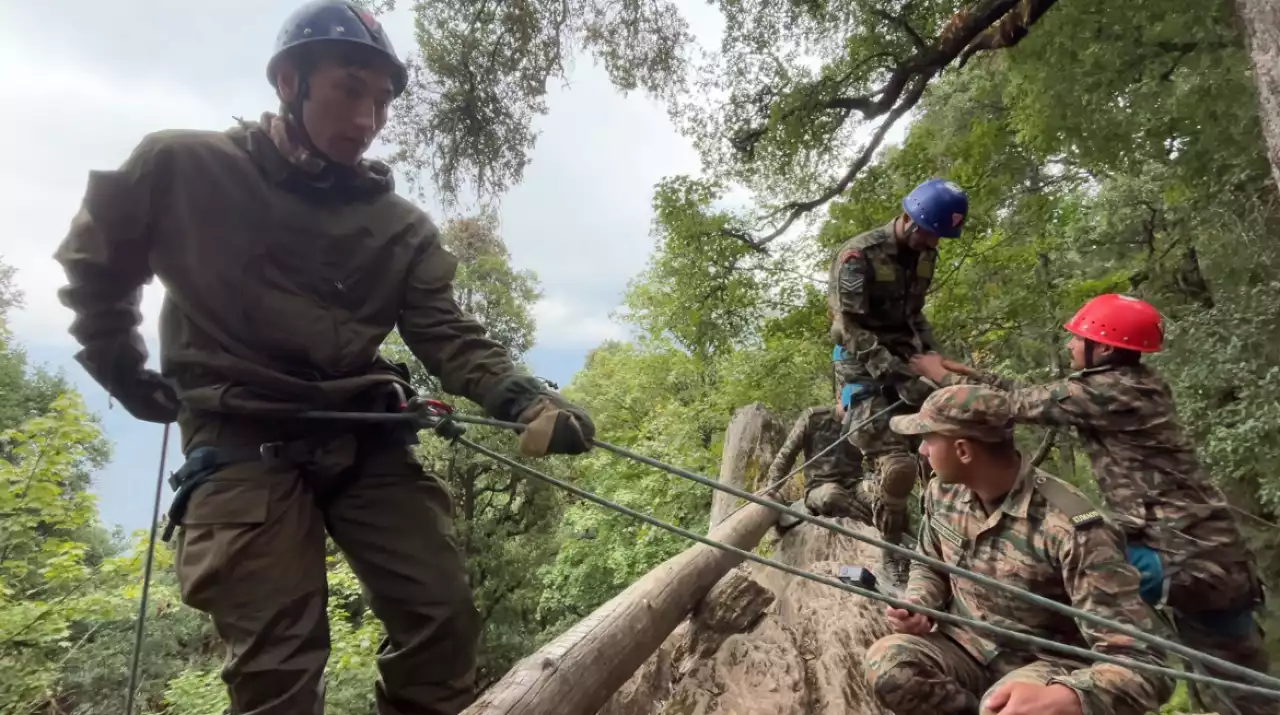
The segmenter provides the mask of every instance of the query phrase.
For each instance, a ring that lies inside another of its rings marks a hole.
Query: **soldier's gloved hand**
[[[1164,574],[1163,565],[1159,555],[1154,549],[1140,545],[1130,545],[1126,547],[1126,560],[1140,573],[1140,582],[1139,593],[1142,600],[1152,605],[1158,604],[1163,597],[1164,583]]]
[[[595,432],[595,426],[585,411],[553,393],[548,392],[542,394],[520,413],[517,421],[528,426],[520,437],[520,452],[526,456],[539,457],[549,453],[568,454],[580,454],[591,450]]]
[[[112,384],[112,395],[135,419],[162,424],[175,421],[178,413],[179,402],[173,390],[158,372],[145,369],[135,374],[121,377]]]

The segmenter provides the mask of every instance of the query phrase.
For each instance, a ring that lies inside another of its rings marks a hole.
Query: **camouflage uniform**
[[[833,517],[849,517],[870,523],[873,496],[864,477],[860,452],[848,440],[841,440],[842,425],[834,407],[820,406],[808,408],[798,419],[772,463],[767,476],[767,483],[772,484],[783,478],[792,467],[798,455],[803,452],[805,463],[835,443],[840,442],[804,468],[804,504],[812,514]]]
[[[832,318],[831,339],[845,350],[846,359],[836,362],[837,384],[857,384],[847,420],[852,424],[860,423],[903,397],[917,406],[933,388],[910,372],[907,362],[912,355],[935,349],[931,329],[922,311],[937,257],[937,250],[913,251],[895,240],[893,222],[848,240],[838,250],[829,274],[828,309]],[[886,540],[897,543],[907,526],[906,501],[918,479],[919,467],[912,441],[890,431],[886,418],[854,432],[849,438],[872,462],[881,482],[875,519]]]
[[[1165,576],[1164,608],[1185,645],[1265,673],[1269,665],[1262,632],[1251,613],[1263,598],[1255,562],[1221,491],[1210,481],[1177,417],[1172,393],[1166,382],[1145,365],[1103,366],[1081,371],[1054,383],[1030,387],[983,372],[977,380],[1008,390],[1016,421],[1054,427],[1074,427],[1089,460],[1108,509],[1130,543],[1148,547],[1158,552]],[[1275,700],[1234,692],[1230,696],[1241,713],[1277,712]],[[973,382],[972,378],[950,374],[943,384]],[[1213,698],[1212,693],[1200,692],[1201,698]]]
[[[1138,598],[1139,574],[1125,560],[1122,535],[1072,486],[1025,463],[1011,491],[990,512],[970,488],[933,478],[925,489],[925,510],[919,534],[919,548],[922,553],[1108,619],[1150,632],[1157,628],[1153,615]],[[1170,680],[1103,663],[1088,664],[1011,642],[964,626],[941,624],[925,636],[893,635],[876,642],[867,653],[867,677],[879,700],[896,713],[974,713],[996,685],[1015,680],[1068,686],[1078,695],[1085,715],[1138,715],[1157,710],[1173,691]],[[905,597],[929,607],[1033,636],[1161,666],[1161,654],[1128,636],[1044,609],[965,579],[939,572],[913,561]],[[936,392],[915,415],[895,417],[892,428],[907,434],[943,433],[995,442],[1012,436],[1008,403],[1002,394],[983,387],[965,386]]]

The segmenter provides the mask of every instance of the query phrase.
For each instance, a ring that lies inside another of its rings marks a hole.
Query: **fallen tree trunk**
[[[662,564],[539,651],[523,659],[497,683],[487,690],[463,715],[589,715],[597,711],[625,683],[720,580],[743,560],[738,556],[699,543]],[[778,512],[752,503],[711,530],[709,537],[748,551],[756,546],[776,520]],[[750,455],[739,454],[740,450],[757,451],[762,440],[738,440],[734,452],[726,448],[725,462],[748,464]],[[729,434],[743,428],[741,422],[773,419],[766,410],[739,409],[729,427]]]

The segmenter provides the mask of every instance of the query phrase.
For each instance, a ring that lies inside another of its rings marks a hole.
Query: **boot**
[[[780,537],[792,528],[801,523],[800,519],[790,514],[785,513],[781,513],[775,527]],[[797,500],[789,505],[791,509],[798,511],[807,511],[803,500]]]

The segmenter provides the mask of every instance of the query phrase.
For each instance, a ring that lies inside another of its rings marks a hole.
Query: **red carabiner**
[[[409,411],[421,411],[433,415],[448,415],[454,413],[454,408],[447,403],[439,400],[417,397],[413,397],[408,404]]]
[[[426,406],[437,413],[450,414],[454,413],[454,408],[450,405],[442,401],[432,399],[428,399],[423,401]]]

